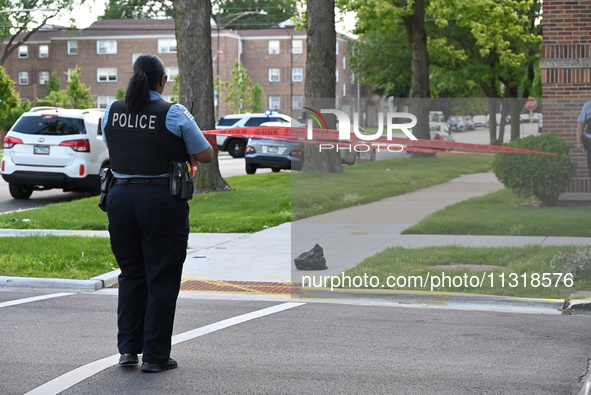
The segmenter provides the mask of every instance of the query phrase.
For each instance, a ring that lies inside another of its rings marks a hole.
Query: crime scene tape
[[[409,152],[440,153],[466,155],[480,155],[491,156],[486,152],[499,153],[508,153],[535,154],[553,156],[557,156],[557,154],[539,151],[502,146],[468,143],[461,143],[452,141],[430,140],[423,139],[413,140],[401,137],[376,136],[364,133],[363,138],[355,138],[355,133],[350,140],[339,140],[339,131],[327,129],[310,129],[298,127],[262,126],[260,127],[249,127],[207,130],[203,131],[203,135],[226,135],[280,141],[295,141],[308,144],[324,144],[329,143],[340,146],[349,146],[353,144],[363,144],[374,148],[385,145],[394,144],[402,146]],[[313,139],[308,138],[311,133]]]

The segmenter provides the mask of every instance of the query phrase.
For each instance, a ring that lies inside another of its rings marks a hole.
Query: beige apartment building
[[[65,89],[71,72],[80,66],[82,82],[91,89],[99,107],[104,108],[115,99],[118,89],[126,87],[133,62],[138,55],[150,53],[159,55],[165,64],[170,81],[163,95],[170,99],[173,77],[178,74],[174,21],[170,19],[139,19],[99,20],[86,29],[74,30],[49,26],[35,34],[14,52],[4,65],[8,74],[16,83],[15,87],[23,100],[33,100],[45,97],[47,83],[52,72],[56,72]],[[240,61],[253,81],[264,88],[268,109],[298,117],[302,114],[306,57],[306,32],[295,30],[293,25],[282,25],[270,28],[253,30],[240,30],[220,29],[212,22],[212,45],[213,71],[223,82],[232,80],[231,72],[236,60]],[[371,124],[371,119],[376,119],[381,101],[372,95],[369,87],[358,86],[348,65],[349,46],[347,37],[339,34],[337,38],[337,66],[335,71],[337,80],[337,106],[347,112],[356,111],[360,113],[361,124]],[[220,117],[229,113],[225,103],[216,99],[216,116]]]

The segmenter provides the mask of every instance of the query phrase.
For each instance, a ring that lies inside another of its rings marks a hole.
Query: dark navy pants
[[[188,219],[189,209],[186,201],[170,196],[169,187],[165,185],[122,184],[114,186],[109,192],[107,203],[111,248],[121,270],[119,277],[118,320],[118,348],[120,353],[143,354],[143,361],[150,363],[166,363],[170,356],[173,324],[183,265],[185,259],[189,230]]]

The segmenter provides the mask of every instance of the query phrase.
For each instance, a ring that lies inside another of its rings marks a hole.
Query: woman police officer
[[[172,161],[184,162],[192,159],[206,163],[212,160],[213,152],[212,148],[196,124],[193,117],[184,106],[165,102],[161,95],[167,81],[163,62],[155,55],[142,55],[133,63],[133,74],[128,85],[125,99],[114,102],[108,107],[102,120],[104,140],[108,147],[115,182],[107,197],[107,209],[111,247],[120,268],[118,306],[118,345],[121,366],[133,366],[139,363],[138,354],[143,354],[141,372],[156,372],[176,368],[178,363],[170,358],[172,330],[183,265],[185,259],[189,230],[188,218],[189,210],[187,201],[171,196],[169,186],[169,170]]]

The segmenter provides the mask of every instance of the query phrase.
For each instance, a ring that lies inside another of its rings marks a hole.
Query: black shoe
[[[152,373],[162,372],[161,371],[169,370],[177,368],[178,364],[177,363],[174,359],[170,358],[166,363],[159,364],[155,363],[151,363],[143,362],[141,368],[139,369],[143,372]]]
[[[121,354],[119,361],[119,365],[124,366],[130,366],[137,365],[139,362],[138,356],[137,354],[127,353],[123,353],[125,354]]]

